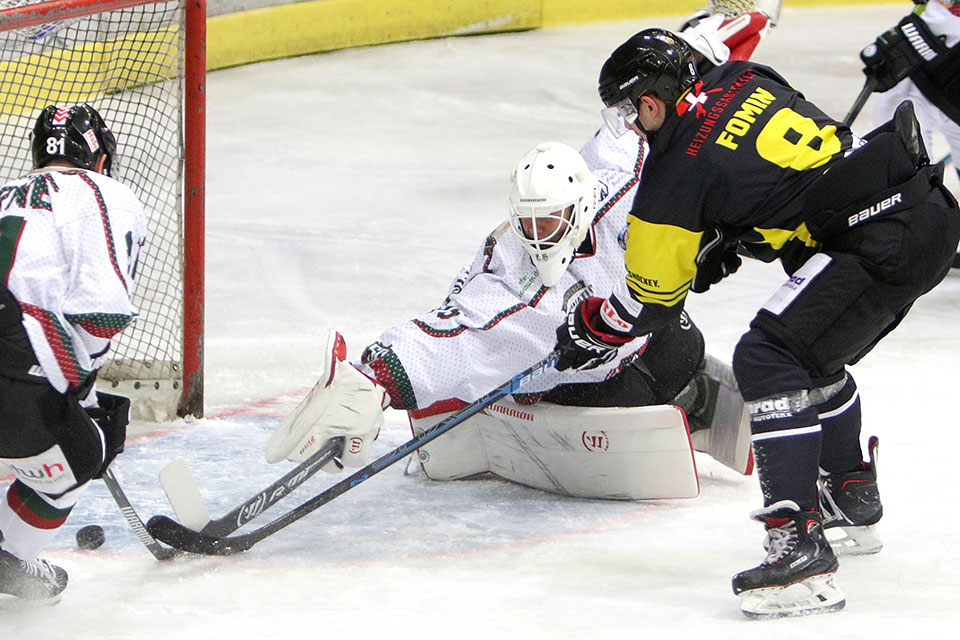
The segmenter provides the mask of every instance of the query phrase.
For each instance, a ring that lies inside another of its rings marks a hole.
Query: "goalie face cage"
[[[135,416],[155,420],[169,419],[173,414],[202,416],[203,240],[205,17],[205,0],[0,0],[0,183],[21,176],[31,169],[28,137],[39,111],[48,104],[90,103],[99,111],[119,140],[112,170],[113,176],[133,190],[145,206],[148,219],[148,241],[140,261],[133,306],[140,312],[135,323],[114,340],[109,361],[100,369],[100,385],[133,398]]]

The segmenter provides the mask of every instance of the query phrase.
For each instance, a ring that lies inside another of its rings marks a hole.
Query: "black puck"
[[[101,546],[105,540],[105,536],[103,528],[98,525],[87,525],[78,530],[76,534],[76,538],[78,547],[83,550],[92,550]]]

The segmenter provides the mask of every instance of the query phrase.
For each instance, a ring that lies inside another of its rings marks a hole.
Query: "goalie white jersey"
[[[587,296],[606,297],[625,276],[623,256],[627,216],[632,204],[647,148],[636,135],[614,138],[604,126],[580,152],[600,183],[600,199],[593,225],[562,278],[553,287],[545,287],[529,254],[506,222],[489,235],[471,264],[462,269],[440,308],[389,329],[365,350],[358,368],[387,388],[393,408],[415,410],[418,416],[451,410],[477,399],[509,377],[543,359],[556,345],[556,330],[571,309]],[[558,372],[552,369],[527,384],[515,400],[531,402],[560,384],[601,382],[617,374],[631,360],[644,351],[648,337],[643,335],[621,348],[616,359],[602,367],[582,372]]]
[[[0,277],[22,308],[22,322],[43,374],[60,393],[81,386],[99,366],[98,359],[109,350],[110,338],[130,324],[135,316],[130,300],[138,256],[145,239],[146,222],[142,204],[127,187],[107,176],[92,171],[61,167],[47,167],[0,186]]]

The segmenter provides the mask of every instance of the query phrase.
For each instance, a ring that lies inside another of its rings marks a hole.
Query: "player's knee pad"
[[[102,433],[73,396],[60,393],[48,385],[4,379],[2,383],[3,401],[0,401],[0,429],[5,433],[0,439],[0,458],[13,468],[18,478],[40,493],[57,496],[98,476],[104,457],[105,444]],[[12,393],[15,402],[7,402]]]
[[[81,484],[78,480],[78,474],[74,470],[63,449],[58,443],[33,456],[17,458],[0,458],[0,461],[12,470],[18,481],[36,493],[52,496],[62,495]],[[87,475],[80,469],[80,475]]]
[[[808,389],[812,386],[809,374],[796,357],[784,346],[774,339],[766,332],[756,327],[752,328],[742,336],[735,349],[732,363],[734,374],[743,398],[748,401],[762,398],[786,391],[801,389]]]

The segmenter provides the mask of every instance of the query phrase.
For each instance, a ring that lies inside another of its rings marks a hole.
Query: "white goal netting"
[[[184,12],[181,1],[155,2],[79,17],[68,16],[21,28],[0,22],[0,67],[0,183],[24,174],[31,168],[28,137],[38,113],[45,105],[90,102],[102,115],[118,139],[118,153],[113,163],[113,176],[132,188],[144,204],[150,221],[148,243],[142,256],[134,302],[139,314],[137,321],[114,341],[112,360],[101,369],[100,380],[126,386],[126,392],[150,391],[154,419],[164,419],[175,406],[182,386],[183,264],[182,171],[184,153],[182,111],[183,24]],[[0,19],[8,8],[52,3],[0,0]]]

